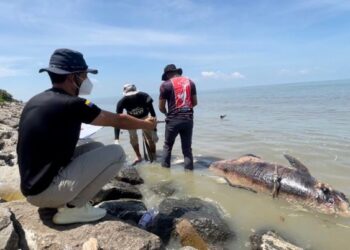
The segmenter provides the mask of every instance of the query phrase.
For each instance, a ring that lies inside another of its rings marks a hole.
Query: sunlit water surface
[[[196,169],[193,173],[185,172],[181,164],[175,164],[170,170],[161,168],[159,163],[150,164],[144,163],[138,166],[139,171],[147,184],[141,186],[146,206],[151,207],[156,206],[161,202],[161,198],[148,189],[157,183],[167,180],[172,181],[178,190],[173,197],[197,197],[213,202],[220,208],[223,216],[238,236],[231,245],[232,249],[248,249],[249,235],[262,229],[273,229],[299,246],[310,249],[350,249],[350,219],[320,214],[266,195],[256,194],[243,190],[234,189],[215,176],[207,169],[202,167],[216,158],[223,159],[232,159],[251,152],[267,161],[279,163],[288,166],[288,162],[284,159],[283,154],[287,153],[296,157],[307,166],[314,177],[331,185],[336,189],[345,193],[350,198],[350,126],[350,81],[311,83],[254,87],[207,92],[198,91],[199,104],[195,111],[195,123],[193,141],[193,152],[200,168]],[[103,128],[92,137],[106,143],[112,143],[114,135],[112,128]],[[129,163],[133,160],[134,154],[129,144],[128,134],[125,130],[121,136],[121,143],[127,154]],[[173,162],[181,161],[181,148],[178,138],[173,151]],[[164,134],[164,124],[159,124],[158,128],[160,140],[158,144],[158,154],[160,157]],[[115,100],[99,101],[101,107],[114,111]],[[158,111],[158,120],[165,119]],[[153,97],[157,108],[157,96]],[[225,119],[220,119],[220,115],[226,115]]]

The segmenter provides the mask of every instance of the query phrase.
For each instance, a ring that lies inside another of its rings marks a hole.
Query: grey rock
[[[20,179],[18,167],[17,165],[12,167],[6,166],[1,166],[0,169],[0,195],[3,199],[8,201],[13,200],[22,199],[24,198],[20,190]]]
[[[270,231],[263,231],[250,236],[251,249],[254,250],[301,250],[304,248],[301,248],[287,241],[283,238],[273,231],[269,230]]]
[[[176,189],[173,183],[174,182],[168,181],[161,181],[161,182],[155,185],[150,188],[153,192],[159,195],[166,197],[168,197],[172,195],[176,192]]]
[[[0,204],[0,207],[6,207],[14,214],[13,219],[18,225],[19,230],[20,244],[19,248],[24,249],[64,249],[81,250],[84,243],[91,238],[95,238],[100,248],[103,249],[164,249],[161,240],[155,235],[118,220],[115,217],[107,215],[106,217],[99,221],[91,223],[79,223],[68,225],[54,225],[51,221],[53,214],[57,211],[54,209],[39,209],[24,201],[15,201]]]
[[[4,163],[4,165],[13,166],[14,164],[14,162],[12,160],[16,157],[13,154],[9,153],[10,154],[0,153],[0,161],[1,159]]]
[[[213,245],[223,245],[229,241],[235,238],[235,234],[221,216],[217,207],[210,203],[197,198],[182,199],[178,199],[166,198],[159,206],[159,213],[164,216],[168,216],[173,218],[182,219],[186,219],[190,222],[200,235],[208,244]]]
[[[139,201],[140,200],[122,199],[124,200],[106,201],[99,204],[98,205],[98,206],[107,210],[107,213],[117,218],[132,224],[137,225],[139,221],[142,216],[147,210],[147,209],[143,202]]]
[[[134,186],[128,183],[123,182],[115,180],[113,180],[113,181],[105,185],[93,199],[93,203],[97,204],[98,203],[105,201],[123,199],[121,198],[142,199],[142,195],[139,189],[138,189]]]
[[[144,183],[144,181],[140,176],[136,168],[132,167],[133,166],[129,166],[122,169],[119,172],[116,178],[117,180],[129,183],[133,185],[142,184]]]
[[[12,166],[16,164],[17,160],[16,147],[17,143],[19,118],[23,108],[23,104],[19,102],[7,103],[7,102],[0,105],[0,166]]]
[[[14,226],[13,221],[12,223],[11,216],[12,216],[9,209],[0,207],[0,249],[18,249],[19,242],[19,238]]]

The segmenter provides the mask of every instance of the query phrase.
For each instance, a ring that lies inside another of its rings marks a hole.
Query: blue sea
[[[257,155],[268,161],[289,165],[282,155],[287,153],[297,158],[308,167],[313,176],[350,196],[350,80],[243,87],[202,92],[200,84],[197,84],[198,98],[198,105],[195,109],[193,144],[193,153],[198,163],[209,162],[213,159],[232,159],[248,153]],[[160,168],[159,163],[139,165],[139,169],[147,184],[141,188],[147,195],[145,201],[148,206],[157,206],[161,200],[149,191],[151,184],[164,180],[172,180],[179,188],[178,197],[187,196],[195,196],[214,202],[222,211],[223,215],[237,233],[237,238],[232,244],[233,249],[249,249],[248,237],[252,232],[264,228],[274,229],[282,234],[287,236],[300,246],[309,249],[349,249],[350,241],[350,219],[338,218],[316,213],[280,200],[274,200],[270,197],[233,189],[226,184],[219,181],[206,169],[201,169],[190,175],[183,171],[183,167],[180,163],[182,158],[179,138],[175,144],[173,158],[174,166],[170,172]],[[105,128],[94,135],[95,139],[111,144],[114,138],[112,128]],[[119,96],[94,100],[98,105],[113,112]],[[129,144],[128,134],[125,130],[121,137],[121,143],[127,153],[129,161],[133,160],[134,154]],[[157,146],[160,156],[164,134],[164,124],[159,124],[158,128],[160,140]],[[154,93],[155,109],[158,110],[158,96]],[[158,120],[163,120],[164,116],[158,111]],[[225,116],[222,120],[219,116]]]

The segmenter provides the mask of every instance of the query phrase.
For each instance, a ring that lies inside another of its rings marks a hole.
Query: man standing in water
[[[25,106],[20,119],[17,149],[22,192],[26,197],[28,202],[38,207],[58,208],[58,212],[53,216],[53,222],[57,224],[65,224],[98,220],[106,215],[106,209],[93,207],[89,202],[95,195],[109,180],[115,176],[125,161],[125,155],[123,149],[118,145],[109,145],[105,146],[101,143],[90,143],[76,147],[82,123],[103,126],[111,126],[126,129],[155,129],[156,121],[153,117],[145,120],[137,119],[128,115],[111,113],[100,109],[90,101],[77,96],[91,94],[92,84],[86,73],[96,74],[97,70],[89,69],[81,53],[68,49],[57,49],[51,56],[48,68],[39,69],[39,72],[48,72],[53,87],[31,98]]]
[[[124,97],[119,101],[117,105],[116,112],[119,114],[123,113],[123,110],[126,109],[128,115],[141,119],[146,119],[149,117],[149,113],[156,120],[156,115],[153,106],[153,99],[146,93],[138,91],[134,84],[126,84],[123,88],[123,93]],[[151,162],[156,159],[156,142],[158,141],[158,137],[155,129],[151,130],[144,129],[142,132],[145,140],[150,149],[150,155],[149,155]],[[137,130],[133,129],[129,131],[130,142],[135,152],[137,157],[134,161],[132,165],[135,165],[143,160],[140,153],[138,139]],[[119,144],[120,128],[115,128],[115,144]]]
[[[169,64],[164,69],[162,77],[163,82],[160,87],[159,110],[166,115],[166,119],[165,138],[163,150],[162,165],[164,167],[170,168],[171,152],[177,135],[180,134],[182,150],[184,157],[185,170],[193,170],[193,158],[191,145],[192,143],[193,121],[193,109],[197,104],[196,86],[189,78],[182,76],[182,69],[177,67],[173,64]],[[168,111],[165,106],[167,101],[168,107]]]

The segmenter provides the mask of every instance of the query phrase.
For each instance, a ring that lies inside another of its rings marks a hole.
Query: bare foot
[[[136,158],[132,164],[132,166],[133,166],[141,162],[142,160],[142,158]]]

